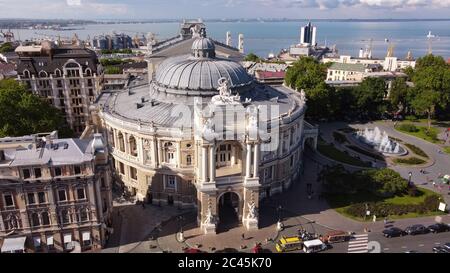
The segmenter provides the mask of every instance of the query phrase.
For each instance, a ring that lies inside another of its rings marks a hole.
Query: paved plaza
[[[257,243],[261,243],[264,249],[271,252],[275,251],[275,242],[282,236],[296,235],[299,229],[303,229],[316,234],[323,234],[331,230],[343,230],[364,236],[366,230],[370,230],[368,237],[383,241],[378,234],[386,227],[382,221],[363,223],[344,217],[329,207],[326,201],[320,198],[320,185],[317,181],[317,175],[324,165],[336,163],[308,149],[304,154],[305,169],[299,180],[293,183],[292,187],[283,193],[262,201],[260,205],[260,230],[246,231],[243,226],[237,225],[215,235],[204,235],[197,225],[196,210],[182,210],[172,207],[160,207],[147,204],[145,210],[142,205],[130,203],[117,205],[114,224],[115,231],[105,252],[182,252],[186,248],[198,248],[204,251],[213,252],[228,249],[241,252],[251,252],[252,247]],[[430,179],[436,179],[439,174],[448,172],[450,164],[450,156],[438,152],[438,146],[398,132],[393,129],[391,123],[378,122],[367,126],[372,127],[376,125],[390,135],[420,147],[435,160],[427,167],[387,166],[399,172],[404,178],[408,178],[408,173],[412,172],[412,180],[415,184],[442,193],[447,203],[450,203],[449,187],[439,190],[430,183],[425,182]],[[435,223],[435,217],[424,217],[391,221],[390,224],[402,228],[417,223],[428,225]],[[326,141],[333,142],[332,132],[346,125],[341,123],[321,125],[321,135]],[[336,245],[330,252],[347,252],[347,243]],[[306,184],[311,184],[314,193],[310,199],[306,192]],[[280,216],[285,228],[281,231],[277,231],[277,223]],[[183,229],[184,241],[180,241],[176,234]],[[450,222],[450,216],[446,215],[441,218],[445,222]],[[357,167],[345,166],[351,170],[357,170]],[[420,169],[424,169],[426,174],[420,173]],[[383,162],[376,162],[381,168]]]

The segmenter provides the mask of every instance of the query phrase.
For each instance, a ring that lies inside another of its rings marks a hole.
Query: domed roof
[[[157,86],[178,91],[203,91],[202,93],[211,93],[211,95],[218,93],[217,88],[219,87],[218,80],[223,77],[227,79],[232,89],[243,87],[252,84],[253,79],[240,64],[229,60],[215,57],[215,49],[214,42],[210,39],[202,37],[195,40],[192,45],[192,56],[185,55],[169,58],[162,62],[159,66],[156,72],[155,81],[154,81]],[[168,92],[171,90],[165,90]]]
[[[192,50],[215,50],[215,46],[213,41],[211,39],[204,37],[202,37],[195,40],[192,45]]]

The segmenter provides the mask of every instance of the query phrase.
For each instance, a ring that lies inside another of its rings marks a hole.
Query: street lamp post
[[[408,186],[409,188],[411,186],[412,172],[408,172],[410,173],[407,175],[409,175]]]
[[[182,242],[184,241],[183,227],[182,224],[183,218],[184,220],[183,216],[178,216],[179,229],[179,241]]]
[[[282,206],[280,205],[277,207],[278,215],[277,230],[281,231],[283,229],[283,225],[281,221],[281,214]]]

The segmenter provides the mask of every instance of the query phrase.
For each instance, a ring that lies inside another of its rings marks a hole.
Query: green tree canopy
[[[249,53],[244,59],[244,61],[248,61],[257,62],[261,61],[261,60],[257,55],[253,53]]]
[[[387,90],[385,80],[378,78],[369,77],[364,79],[360,85],[355,89],[356,101],[356,105],[360,113],[368,117],[376,117],[382,110],[384,100]]]
[[[411,98],[411,103],[415,111],[421,114],[426,114],[428,117],[428,125],[431,126],[431,119],[438,107],[444,109],[450,104],[450,67],[441,56],[435,56],[430,54],[418,59],[416,66],[412,75],[412,80],[414,83],[414,88],[413,95]]]
[[[396,78],[392,83],[391,89],[389,93],[389,99],[394,109],[396,109],[400,104],[404,107],[408,106],[407,105],[408,87],[404,78]]]
[[[13,136],[21,136],[35,133],[48,132],[55,130],[59,131],[60,136],[65,137],[71,137],[73,133],[68,126],[60,111],[49,104],[44,100],[26,90],[26,88],[13,79],[0,80],[0,137]]]
[[[311,57],[302,57],[286,70],[285,83],[292,88],[298,90],[296,91],[304,90],[308,100],[307,102],[308,108],[307,115],[316,119],[323,118],[328,118],[332,117],[336,110],[338,102],[336,99],[336,90],[325,83],[327,71],[327,65],[319,63],[318,61]]]
[[[12,52],[15,49],[11,43],[7,42],[8,43],[4,43],[0,45],[0,53]]]

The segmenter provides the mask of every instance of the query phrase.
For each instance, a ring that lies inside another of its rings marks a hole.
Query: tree
[[[386,87],[385,81],[380,78],[367,77],[369,78],[365,78],[359,86],[355,88],[356,105],[359,110],[360,114],[370,117],[375,117],[379,116],[384,109],[384,98],[387,92]]]
[[[12,44],[7,42],[8,43],[2,43],[4,44],[0,45],[0,53],[3,53],[10,52],[14,51],[14,48]]]
[[[244,61],[260,62],[261,60],[257,55],[253,53],[249,53],[244,59]]]
[[[406,80],[403,78],[396,78],[392,83],[391,89],[389,93],[389,99],[393,108],[397,108],[400,104],[404,107],[408,106],[407,105],[408,85],[406,84]]]
[[[20,136],[44,132],[50,132],[54,130],[58,130],[59,134],[64,137],[71,137],[73,133],[68,126],[60,110],[55,108],[39,97],[27,91],[25,87],[12,79],[0,80],[0,137],[13,136]]]
[[[107,66],[105,69],[105,74],[119,74],[121,73],[121,69],[119,67],[113,66]]]
[[[308,100],[307,102],[308,108],[307,115],[314,118],[328,118],[332,116],[337,107],[336,94],[336,90],[333,88],[325,84],[325,82],[327,71],[327,65],[319,63],[318,61],[311,57],[303,57],[294,63],[293,66],[288,68],[285,78],[285,84],[298,91],[304,90]]]
[[[441,56],[435,56],[430,54],[418,59],[416,66],[412,75],[412,80],[414,83],[414,90],[413,95],[411,98],[411,103],[415,111],[421,114],[426,114],[428,119],[428,128],[431,128],[431,119],[434,115],[437,108],[441,108],[444,109],[448,107],[450,100],[450,67]]]

